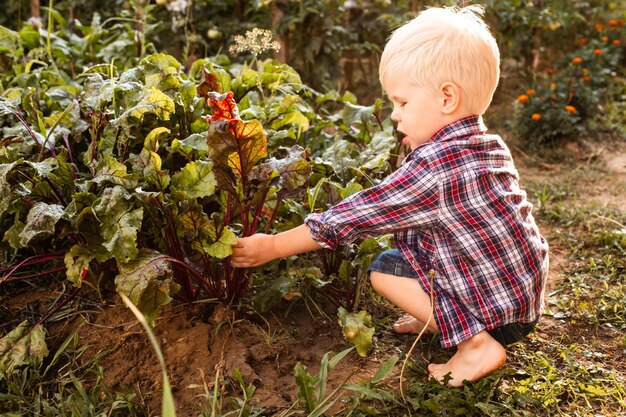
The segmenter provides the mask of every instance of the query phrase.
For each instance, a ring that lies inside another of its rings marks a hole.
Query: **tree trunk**
[[[287,63],[289,51],[288,50],[288,39],[280,37],[278,34],[278,28],[280,23],[284,16],[284,12],[279,8],[276,1],[272,1],[272,25],[273,31],[276,35],[276,39],[280,44],[281,46],[279,51],[274,52],[274,59],[275,59],[282,63]]]
[[[31,17],[34,18],[40,19],[41,17],[41,9],[40,0],[30,0]]]
[[[540,49],[542,41],[542,29],[539,27],[535,27],[533,30],[531,50],[531,55],[527,63],[527,67],[531,72],[532,76],[534,77],[539,66],[540,60]],[[544,7],[544,0],[534,0],[533,3],[535,8],[542,10]]]

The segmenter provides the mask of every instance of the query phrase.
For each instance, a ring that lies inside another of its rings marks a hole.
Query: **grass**
[[[99,361],[108,353],[104,351],[90,358],[83,358],[87,348],[79,345],[77,328],[43,364],[24,367],[14,373],[4,373],[0,375],[0,413],[4,416],[114,416],[124,417],[145,416],[146,414],[137,395],[130,390],[123,392],[110,390],[103,380],[103,370]]]

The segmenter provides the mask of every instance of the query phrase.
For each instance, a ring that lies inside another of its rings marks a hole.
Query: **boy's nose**
[[[399,122],[399,118],[398,113],[395,107],[392,112],[390,117],[392,121],[397,122]]]

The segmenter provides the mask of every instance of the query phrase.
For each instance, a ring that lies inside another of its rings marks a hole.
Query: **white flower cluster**
[[[239,54],[247,52],[257,55],[266,51],[269,50],[279,51],[281,46],[279,42],[273,39],[273,35],[271,31],[264,29],[254,28],[251,30],[246,32],[245,36],[241,35],[234,35],[234,44],[230,46],[229,51],[235,54]]]
[[[184,13],[188,5],[188,1],[186,0],[174,0],[166,5],[166,7],[169,11],[179,13]]]

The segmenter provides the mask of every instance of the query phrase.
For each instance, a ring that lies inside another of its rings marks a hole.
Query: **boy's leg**
[[[373,288],[380,294],[402,310],[418,320],[423,326],[428,320],[431,314],[432,308],[429,295],[424,292],[417,279],[397,276],[376,271],[370,271],[370,280]],[[426,331],[435,332],[439,332],[433,317],[431,319]]]
[[[503,346],[489,335],[485,330],[471,338],[460,343],[454,356],[446,364],[430,364],[428,370],[432,377],[441,382],[449,372],[452,378],[447,383],[452,386],[461,386],[464,380],[474,381],[494,371],[504,364],[506,357],[506,352]],[[371,270],[370,277],[373,288],[380,294],[404,311],[423,323],[427,322],[432,310],[429,296],[422,288],[416,279],[397,276]],[[434,332],[438,331],[435,321],[431,320],[427,330]]]

